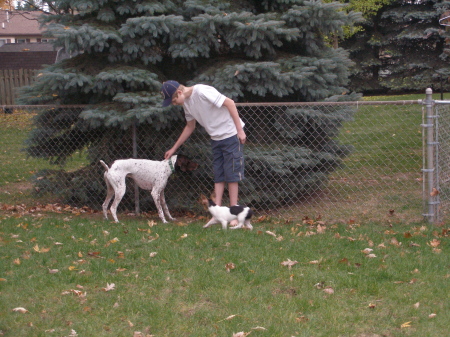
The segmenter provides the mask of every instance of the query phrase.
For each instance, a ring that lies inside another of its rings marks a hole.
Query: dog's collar
[[[173,165],[172,160],[173,159],[169,158],[168,163],[169,163],[169,167],[170,167],[172,173],[175,173],[175,169]]]

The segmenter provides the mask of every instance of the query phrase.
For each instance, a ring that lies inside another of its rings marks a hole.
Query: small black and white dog
[[[222,224],[222,229],[225,230],[227,229],[228,222],[237,219],[238,225],[230,228],[232,229],[245,228],[252,230],[253,226],[251,225],[250,220],[253,214],[252,210],[248,207],[237,205],[229,207],[223,206],[219,206],[215,204],[214,196],[212,195],[210,199],[203,195],[201,195],[199,201],[210,213],[216,220]],[[205,225],[203,227],[204,229],[212,225],[209,223]]]

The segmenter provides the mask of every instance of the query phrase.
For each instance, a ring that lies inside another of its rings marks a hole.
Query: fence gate
[[[429,222],[440,223],[446,220],[450,214],[450,101],[442,100],[432,100],[432,89],[427,89],[423,112],[423,153],[423,184],[424,216]]]

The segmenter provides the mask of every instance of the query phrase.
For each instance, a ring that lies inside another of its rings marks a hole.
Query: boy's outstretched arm
[[[164,157],[165,159],[169,159],[185,141],[188,139],[195,129],[196,125],[196,121],[195,120],[191,120],[186,123],[186,125],[178,139],[172,148],[166,152]]]

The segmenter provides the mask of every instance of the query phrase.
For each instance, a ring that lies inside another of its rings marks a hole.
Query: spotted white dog
[[[157,208],[159,216],[164,223],[167,223],[164,212],[170,220],[175,220],[170,214],[165,200],[164,191],[169,177],[178,168],[185,172],[197,169],[198,164],[190,160],[185,155],[175,155],[167,160],[161,161],[155,161],[143,159],[128,159],[116,160],[109,168],[101,159],[100,162],[105,168],[104,178],[107,186],[107,196],[102,206],[104,217],[108,219],[107,210],[111,200],[114,195],[114,200],[110,208],[110,210],[115,222],[119,222],[117,216],[117,208],[125,193],[126,189],[126,177],[131,177],[141,189],[147,190],[151,190],[151,194]]]

